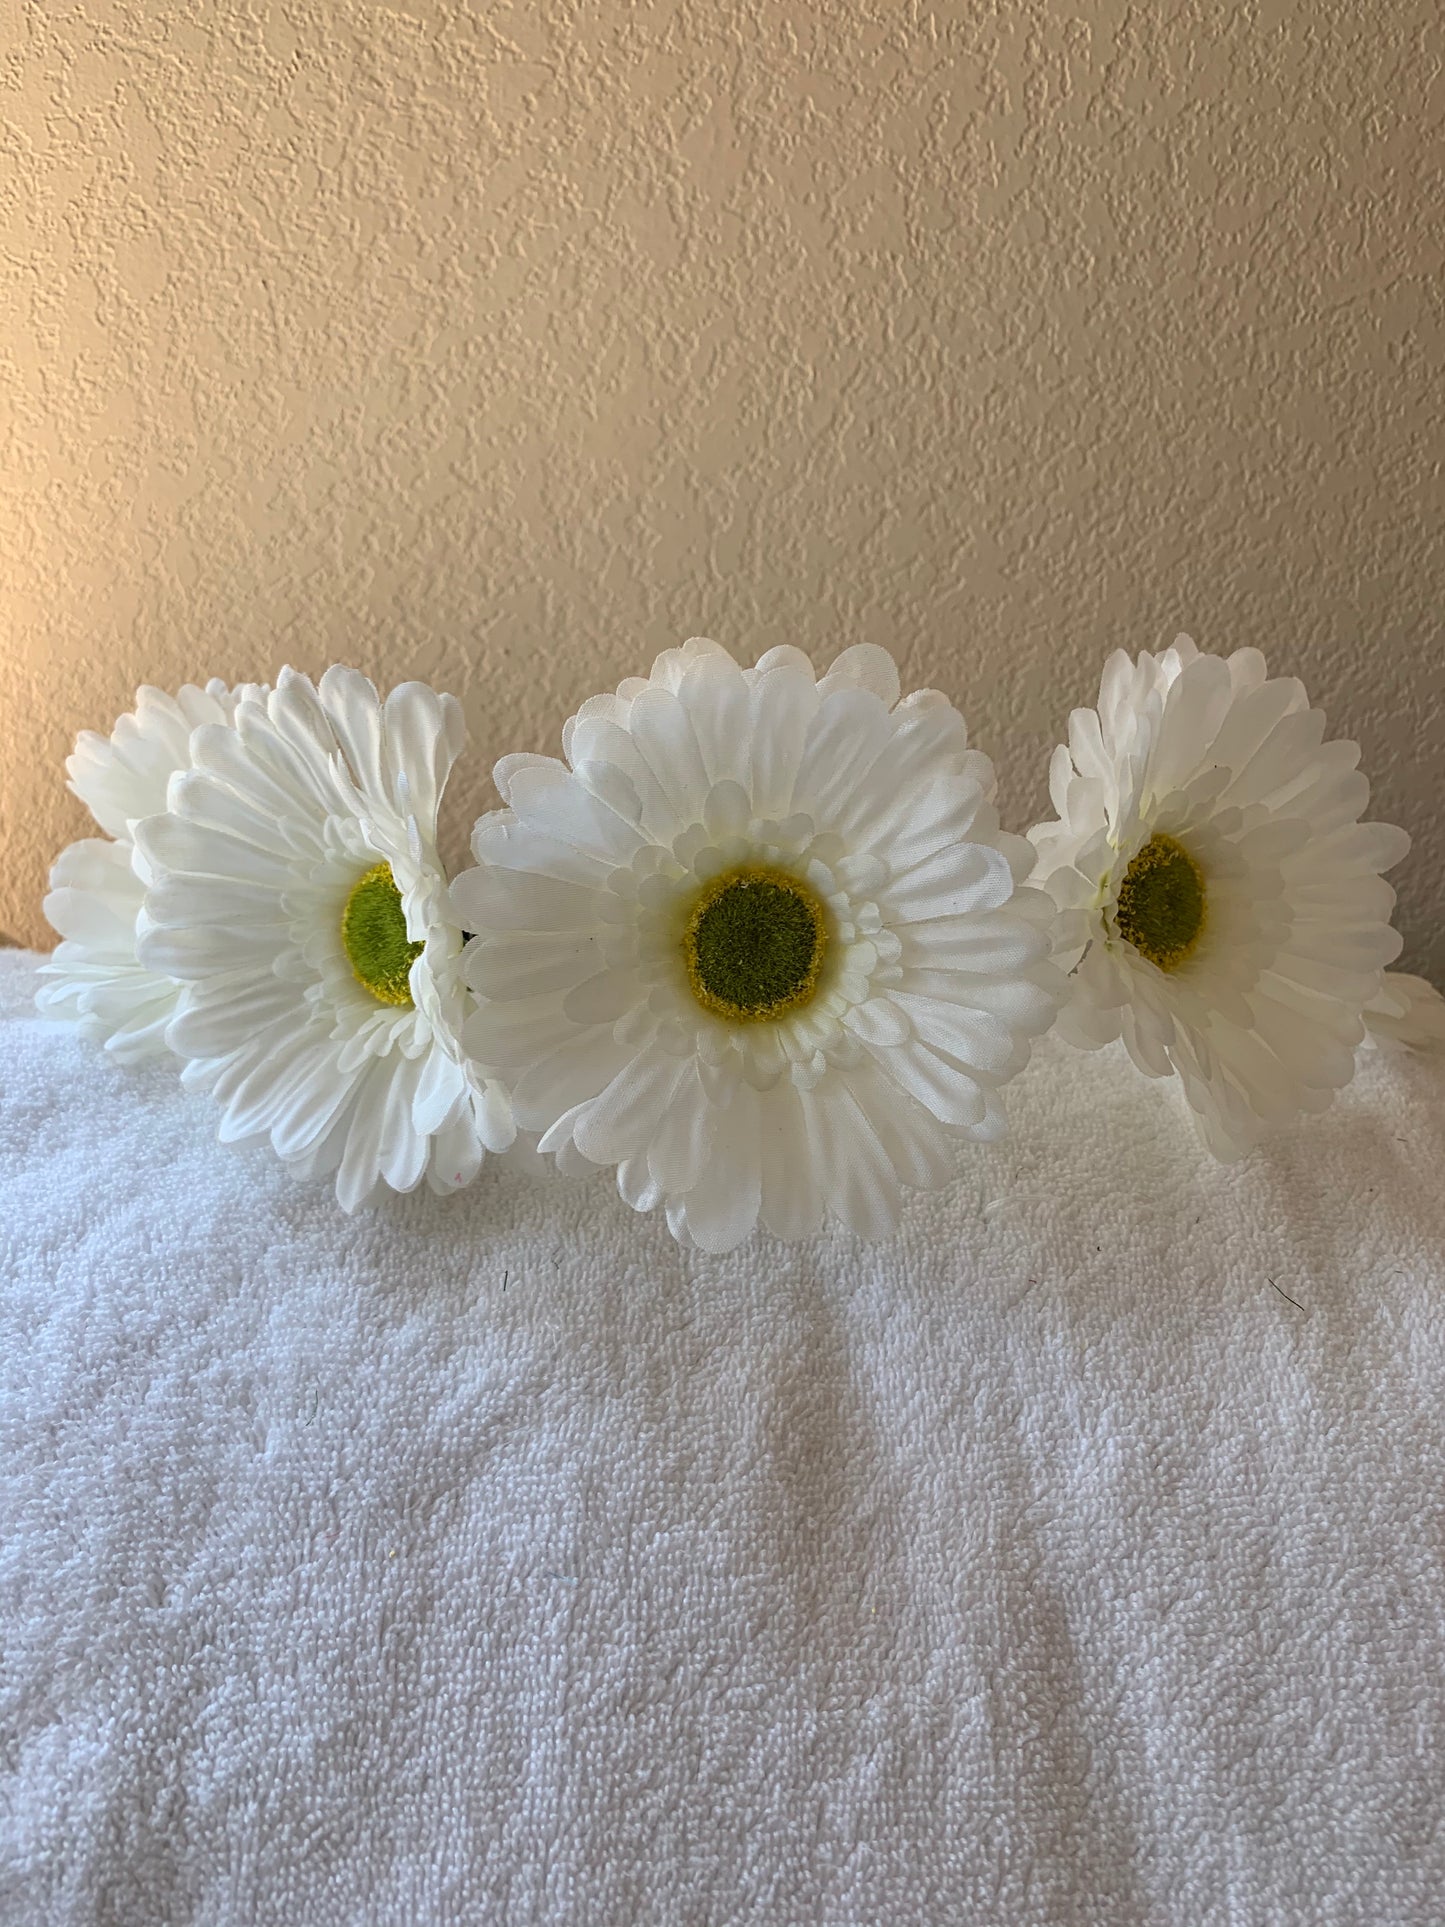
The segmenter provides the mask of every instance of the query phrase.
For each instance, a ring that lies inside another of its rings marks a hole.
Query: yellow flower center
[[[683,954],[690,986],[700,1005],[730,1021],[753,1022],[774,1020],[809,1003],[814,995],[829,938],[823,901],[806,885],[785,872],[759,867],[741,867],[714,878],[704,887],[691,908],[683,938]]]
[[[410,1008],[413,1001],[408,983],[411,964],[424,948],[424,943],[408,941],[404,907],[389,864],[384,861],[363,874],[350,891],[342,914],[342,942],[355,977],[380,1003]]]
[[[1206,897],[1203,872],[1186,850],[1171,836],[1158,831],[1130,862],[1120,886],[1113,916],[1117,933],[1160,969],[1169,972],[1183,964],[1195,950],[1205,925]]]

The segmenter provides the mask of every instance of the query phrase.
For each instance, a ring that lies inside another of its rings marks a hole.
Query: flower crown
[[[128,1063],[168,1054],[216,1102],[222,1142],[264,1140],[302,1177],[328,1177],[349,1212],[378,1189],[454,1191],[523,1134],[568,1173],[614,1166],[619,1193],[639,1212],[661,1208],[680,1243],[723,1253],[761,1227],[781,1239],[808,1236],[830,1218],[873,1240],[895,1231],[904,1192],[950,1182],[960,1140],[994,1140],[1006,1130],[1003,1092],[1050,1026],[1086,1050],[1120,1040],[1145,1075],[1177,1078],[1209,1150],[1232,1159],[1299,1113],[1321,1111],[1350,1079],[1361,1040],[1418,1046],[1445,1037],[1445,1004],[1420,980],[1384,972],[1400,949],[1385,872],[1409,847],[1403,830],[1360,820],[1369,793],[1354,743],[1324,740],[1325,719],[1294,678],[1270,678],[1257,650],[1202,655],[1184,635],[1162,653],[1109,659],[1095,708],[1075,710],[1048,772],[1055,818],[1018,837],[999,827],[993,767],[941,693],[901,694],[897,667],[881,647],[849,647],[820,675],[797,648],[774,648],[746,670],[714,643],[696,638],[578,710],[562,731],[563,758],[510,753],[494,769],[505,807],[475,824],[472,867],[449,881],[437,852],[438,803],[465,738],[459,703],[413,681],[387,695],[342,666],[313,681],[284,668],[275,686],[144,688],[108,737],[84,732],[66,767],[102,832],[59,856],[44,910],[61,937],[37,1000]]]

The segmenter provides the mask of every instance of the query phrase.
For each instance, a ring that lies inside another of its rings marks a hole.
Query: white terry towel
[[[0,1920],[5,1927],[491,1923],[712,1924],[1436,1924],[1445,1918],[1445,1088],[1437,1062],[1372,1056],[1334,1110],[1232,1170],[1207,1160],[1172,1089],[1050,1041],[1011,1092],[1012,1138],[969,1157],[949,1193],[917,1200],[897,1245],[873,1250],[842,1234],[790,1249],[761,1239],[724,1261],[685,1254],[598,1181],[541,1183],[494,1165],[457,1199],[395,1198],[353,1221],[262,1152],[219,1148],[208,1107],[164,1069],[127,1072],[30,1010],[35,958],[0,958],[0,1365],[4,1385],[0,1549]]]

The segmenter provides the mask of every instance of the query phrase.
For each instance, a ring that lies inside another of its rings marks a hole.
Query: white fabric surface
[[[162,1069],[127,1072],[30,1011],[34,958],[0,956],[0,1417],[0,1921],[6,1923],[560,1923],[724,1923],[1438,1923],[1445,1915],[1445,1201],[1445,1083],[1439,1062],[1371,1056],[1337,1108],[1236,1169],[1206,1159],[1171,1089],[1049,1041],[1012,1092],[1013,1137],[968,1159],[953,1191],[917,1201],[897,1246],[754,1244],[724,1261],[685,1254],[598,1181],[543,1183],[494,1165],[460,1197],[395,1199],[353,1221],[261,1152],[219,1148],[207,1106]]]

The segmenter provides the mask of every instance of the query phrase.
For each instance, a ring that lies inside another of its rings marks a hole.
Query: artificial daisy
[[[1050,767],[1050,792],[1059,819],[1029,832],[1039,854],[1035,877],[1060,907],[1056,954],[1075,969],[1059,1028],[1072,1042],[1091,1049],[1121,1037],[1139,1069],[1152,1076],[1177,1075],[1210,1149],[1229,1160],[1296,1114],[1322,1110],[1351,1076],[1363,1017],[1402,941],[1389,924],[1395,893],[1379,874],[1402,857],[1410,840],[1396,827],[1358,821],[1369,797],[1355,743],[1324,740],[1325,719],[1294,678],[1269,678],[1260,652],[1245,648],[1226,658],[1201,653],[1182,635],[1161,655],[1116,653],[1105,667],[1097,709],[1076,709]]]
[[[146,888],[146,868],[131,838],[135,822],[165,809],[168,782],[175,771],[188,767],[191,733],[198,725],[228,725],[241,693],[214,679],[203,689],[187,684],[175,696],[145,685],[138,690],[134,710],[120,717],[109,736],[83,731],[66,763],[69,788],[86,806],[106,836],[80,840],[63,851],[53,867],[43,911],[63,939],[41,971],[48,980],[37,994],[37,1004],[45,1013],[70,1019],[123,1063],[169,1055],[164,1033],[175,1009],[181,986],[139,963],[136,952],[137,924]]]
[[[405,1192],[424,1179],[441,1193],[471,1181],[487,1149],[504,1150],[515,1135],[505,1091],[462,1055],[458,1038],[469,999],[460,975],[461,931],[452,918],[435,839],[439,798],[464,736],[459,704],[416,682],[394,689],[383,705],[371,683],[354,671],[332,667],[319,682],[284,670],[273,693],[242,697],[231,728],[203,726],[191,738],[191,767],[171,780],[167,810],[135,826],[135,839],[151,874],[138,950],[142,964],[184,985],[166,1040],[187,1062],[184,1081],[210,1089],[220,1105],[223,1142],[266,1138],[302,1176],[331,1174],[343,1208],[355,1210],[380,1182]]]
[[[1053,1017],[1060,980],[1049,962],[1048,901],[1018,886],[1033,857],[1026,841],[999,832],[990,760],[968,747],[963,718],[936,691],[900,699],[897,668],[879,647],[849,648],[820,679],[797,648],[776,648],[745,672],[717,645],[697,638],[657,659],[650,676],[588,701],[563,731],[565,762],[531,754],[503,758],[495,777],[508,808],[481,820],[472,839],[478,866],[455,880],[452,901],[469,931],[466,973],[481,1002],[465,1033],[472,1050],[509,1077],[519,1126],[541,1132],[541,1150],[616,1168],[619,1192],[638,1211],[662,1206],[678,1240],[717,1253],[734,1247],[760,1223],[784,1239],[813,1232],[828,1214],[869,1238],[895,1229],[902,1187],[935,1188],[951,1177],[956,1139],[997,1137],[1005,1125],[999,1093]]]

